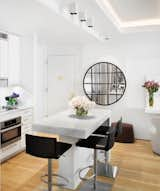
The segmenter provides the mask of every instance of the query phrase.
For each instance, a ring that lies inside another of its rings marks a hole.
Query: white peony
[[[69,103],[69,104],[73,109],[82,108],[86,111],[87,111],[95,105],[95,102],[91,101],[84,96],[75,96],[77,97],[73,97],[72,99]]]

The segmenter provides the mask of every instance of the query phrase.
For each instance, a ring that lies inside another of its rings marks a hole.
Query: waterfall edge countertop
[[[72,137],[80,139],[85,139],[89,136],[101,125],[111,116],[111,111],[107,109],[95,108],[91,110],[89,110],[88,116],[87,116],[83,118],[78,118],[74,115],[73,114],[73,110],[69,110],[69,109],[58,113],[52,116],[51,116],[44,118],[33,124],[33,131],[48,133],[59,134],[57,135],[63,136]]]

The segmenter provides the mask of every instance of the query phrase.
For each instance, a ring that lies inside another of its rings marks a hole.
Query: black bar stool
[[[56,138],[54,138],[43,137],[32,135],[26,134],[26,153],[30,154],[30,155],[42,158],[47,158],[48,160],[48,174],[46,174],[41,177],[42,181],[48,184],[48,191],[51,191],[53,183],[52,182],[52,176],[56,176],[61,178],[67,183],[68,183],[68,180],[65,178],[57,174],[52,174],[52,159],[59,159],[66,151],[70,149],[72,145],[70,144],[65,143],[61,142],[57,142]],[[53,185],[60,186],[64,186],[67,184],[62,184],[64,183],[60,184],[55,184]],[[43,179],[48,176],[48,180]]]
[[[102,176],[113,178],[116,178],[118,172],[118,168],[117,166],[113,166],[110,164],[109,163],[109,151],[114,145],[115,141],[115,137],[119,136],[122,132],[122,117],[119,121],[118,119],[117,126],[116,124],[115,128],[114,128],[108,125],[103,125],[98,128],[93,134],[98,135],[108,135],[108,145],[107,145],[104,153],[105,157],[105,163],[98,161],[97,168],[97,175]]]
[[[105,150],[108,142],[108,135],[92,135],[86,139],[82,139],[76,143],[76,146],[87,148],[94,149],[94,159],[93,166],[89,166],[82,168],[79,172],[79,176],[81,180],[87,181],[87,183],[83,186],[81,187],[80,191],[88,191],[93,190],[102,191],[106,191],[111,189],[111,185],[105,183],[99,182],[97,180],[97,150]],[[82,177],[82,172],[88,168],[93,170],[93,174],[89,177],[85,178]],[[93,185],[88,182],[88,181],[93,180]]]
[[[103,135],[112,133],[113,129],[113,127],[109,126],[109,124],[105,125],[103,125],[98,128],[93,134],[98,134]],[[119,118],[121,119],[117,121],[116,125],[114,130],[115,134],[114,136],[116,137],[120,134],[122,133],[122,118]]]

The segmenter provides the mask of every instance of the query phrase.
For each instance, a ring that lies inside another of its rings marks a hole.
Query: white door
[[[75,68],[76,61],[76,57],[71,55],[52,55],[48,57],[48,73],[47,71],[48,80],[47,85],[48,83],[48,95],[47,99],[48,105],[47,111],[48,109],[48,116],[54,114],[54,113],[62,110],[67,108],[68,106],[69,98],[74,91]]]

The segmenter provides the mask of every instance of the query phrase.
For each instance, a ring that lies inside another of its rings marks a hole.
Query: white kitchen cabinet
[[[21,145],[24,149],[25,145],[25,135],[28,133],[32,133],[32,129],[33,117],[32,109],[28,109],[23,112],[22,121],[22,136],[21,134],[22,138],[21,141]]]
[[[9,35],[8,38],[8,81],[9,85],[18,85],[20,82],[20,37],[13,35]]]
[[[8,85],[16,85],[20,83],[20,37],[15,35],[9,34],[8,34],[7,38],[0,38],[0,78],[7,78],[8,80]]]
[[[0,161],[3,161],[11,157],[24,150],[25,148],[25,134],[28,133],[32,133],[33,114],[33,109],[31,107],[29,108],[17,109],[17,110],[5,112],[0,113],[0,122],[15,118],[21,116],[22,118],[21,135],[21,139],[16,142],[13,143],[3,148],[0,148]]]
[[[0,78],[8,78],[8,41],[9,40],[5,39],[0,38]]]

